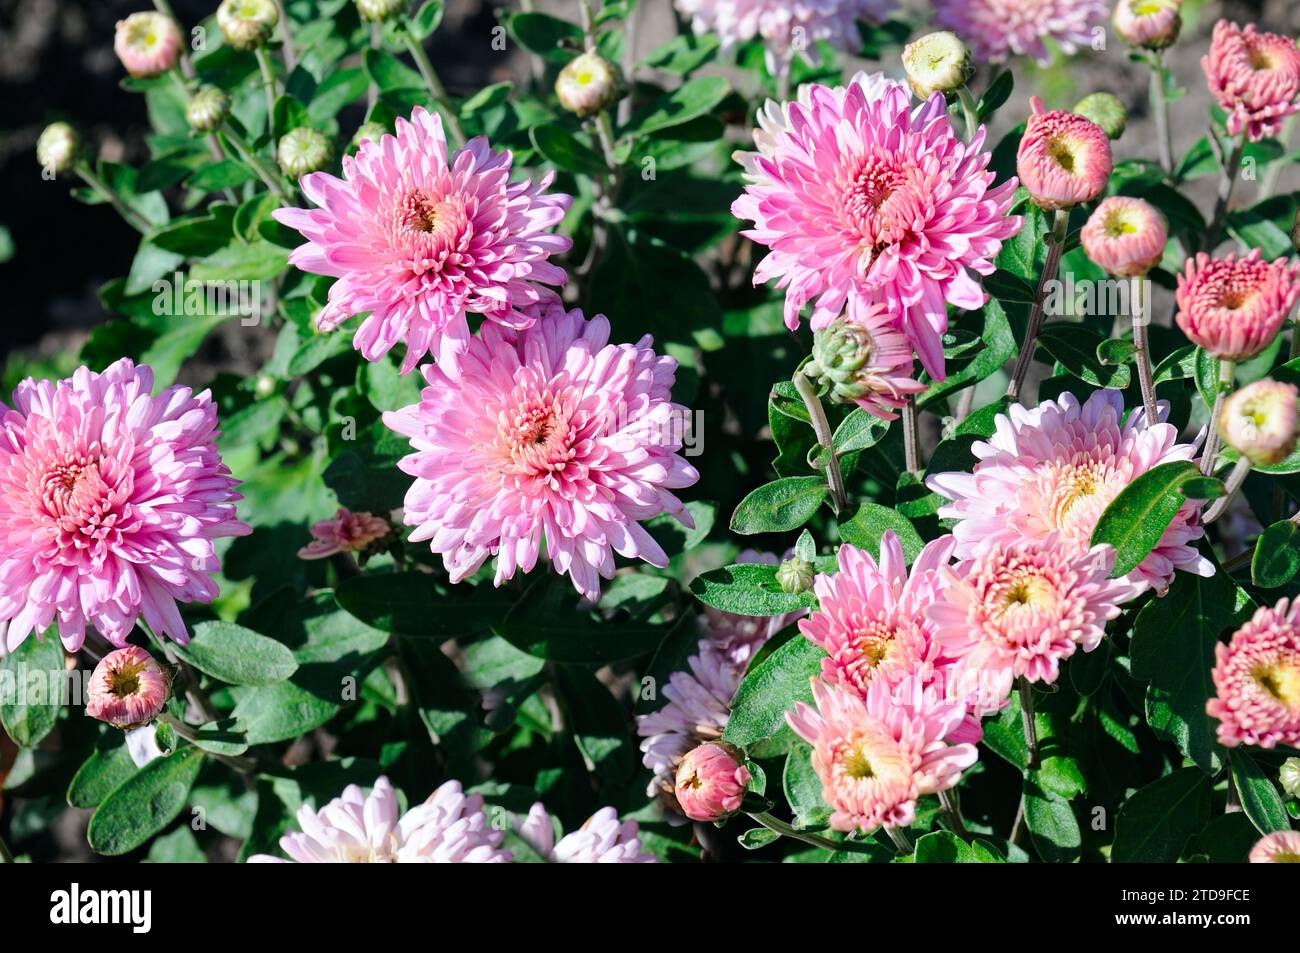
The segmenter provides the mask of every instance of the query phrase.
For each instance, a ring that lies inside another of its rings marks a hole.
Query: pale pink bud
[[[1242,259],[1233,254],[1215,260],[1203,253],[1188,261],[1184,274],[1178,276],[1176,323],[1190,340],[1220,358],[1236,361],[1255,356],[1272,342],[1300,295],[1300,264],[1280,258],[1271,263],[1263,261],[1259,248]]]
[[[87,687],[86,714],[118,728],[129,729],[149,723],[162,710],[170,695],[171,679],[169,673],[159,665],[147,651],[135,646],[128,646],[111,652],[100,661],[93,672]]]
[[[1020,182],[1029,192],[1035,203],[1045,210],[1065,209],[1095,200],[1103,194],[1114,166],[1109,138],[1103,129],[1084,117],[1064,110],[1046,111],[1041,99],[1034,97],[1031,101],[1033,112],[1029,119],[1018,151],[1017,166]]]
[[[1081,242],[1088,257],[1108,273],[1121,277],[1142,276],[1161,261],[1168,236],[1168,223],[1160,211],[1144,200],[1128,197],[1111,197],[1103,201],[1091,215],[1081,232]]]
[[[737,750],[722,742],[710,742],[698,746],[686,754],[678,766],[674,794],[685,816],[698,821],[715,821],[724,819],[739,810],[751,777],[750,772],[740,763]]]
[[[579,55],[562,69],[555,84],[555,91],[561,107],[581,117],[595,114],[615,103],[621,96],[622,82],[617,68],[594,51],[588,51]]]
[[[161,13],[149,11],[134,13],[116,24],[114,47],[116,54],[128,72],[134,77],[149,78],[165,72],[176,65],[182,44],[179,27],[172,18]]]
[[[1217,422],[1218,431],[1225,444],[1256,464],[1265,465],[1276,464],[1288,456],[1295,447],[1298,415],[1297,387],[1265,378],[1248,385],[1230,395],[1223,403]]]
[[[1154,50],[1166,48],[1175,42],[1181,30],[1182,22],[1180,11],[1182,0],[1119,0],[1114,11],[1113,24],[1118,34],[1131,45]]]
[[[333,519],[320,521],[311,526],[313,541],[298,551],[299,558],[311,560],[326,558],[337,553],[362,551],[389,534],[391,527],[387,521],[366,512],[354,513],[341,506]]]
[[[1258,32],[1253,24],[1243,28],[1221,19],[1215,27],[1209,54],[1202,58],[1202,68],[1211,92],[1228,115],[1227,130],[1234,137],[1244,131],[1252,142],[1279,134],[1284,119],[1300,110],[1300,52],[1294,39],[1288,36]]]

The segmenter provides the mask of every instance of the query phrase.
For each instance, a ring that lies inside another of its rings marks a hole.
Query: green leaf
[[[1130,379],[1130,370],[1126,364],[1112,365],[1103,364],[1097,357],[1098,347],[1104,342],[1101,337],[1089,329],[1077,324],[1057,323],[1045,326],[1039,331],[1038,344],[1045,350],[1073,376],[1097,387],[1122,389],[1128,386]]]
[[[537,151],[560,170],[592,176],[603,175],[606,170],[605,161],[588,146],[580,142],[564,128],[555,123],[546,123],[532,128],[528,133]]]
[[[1008,100],[1014,88],[1014,76],[1012,71],[1008,69],[1000,72],[996,79],[985,91],[978,104],[977,113],[980,122],[984,122],[999,108]]]
[[[642,59],[640,66],[662,70],[679,75],[686,75],[713,59],[720,48],[720,41],[715,35],[707,34],[698,36],[691,34],[683,34],[658,47]]]
[[[1190,461],[1176,461],[1159,465],[1136,478],[1112,500],[1100,517],[1091,538],[1092,545],[1107,544],[1115,549],[1117,558],[1110,577],[1118,578],[1127,574],[1139,565],[1159,542],[1169,525],[1187,500],[1180,489],[1188,480],[1200,476],[1199,467]]]
[[[736,564],[699,575],[690,585],[691,592],[706,605],[732,614],[759,617],[775,616],[810,608],[816,604],[816,599],[812,592],[794,594],[783,592],[776,581],[777,566],[757,564]]]
[[[238,159],[229,158],[211,162],[198,169],[186,181],[186,187],[205,192],[213,192],[234,188],[254,180],[257,176],[255,171]]]
[[[194,834],[188,826],[179,826],[173,831],[156,839],[152,845],[144,862],[173,864],[180,863],[206,863],[207,859],[199,845]]]
[[[543,579],[530,588],[497,626],[497,633],[528,654],[558,662],[595,664],[615,661],[653,652],[670,632],[670,626],[634,619],[598,620],[577,610],[573,591],[566,580]]]
[[[1290,582],[1300,570],[1300,542],[1296,538],[1300,530],[1291,520],[1282,520],[1271,525],[1263,531],[1256,544],[1251,563],[1252,580],[1255,585],[1264,588],[1278,588]]]
[[[936,863],[951,864],[974,863],[980,862],[971,846],[955,834],[948,831],[936,831],[920,837],[916,843],[914,857],[916,863]]]
[[[827,495],[828,489],[824,479],[818,476],[782,478],[758,488],[746,496],[737,507],[731,519],[731,528],[734,532],[747,535],[760,533],[789,531],[803,526],[815,513]]]
[[[442,641],[455,636],[487,631],[490,626],[501,619],[516,597],[507,591],[488,587],[468,589],[456,587],[450,592],[440,590],[431,574],[420,572],[404,572],[379,575],[364,575],[345,580],[336,587],[334,596],[339,606],[352,616],[379,630],[404,636]]]
[[[67,802],[72,807],[90,809],[97,807],[109,793],[134,774],[137,768],[124,741],[124,734],[116,729],[110,729],[101,738],[96,748],[79,768],[70,783],[67,794]]]
[[[444,5],[442,0],[425,0],[410,20],[409,28],[413,36],[418,40],[422,40],[433,34],[441,23],[444,15]]]
[[[125,854],[142,845],[172,822],[185,806],[189,792],[203,764],[203,753],[195,747],[185,746],[164,757],[152,761],[111,792],[99,806],[89,823],[87,837],[90,845],[97,853],[113,856]]]
[[[1170,863],[1178,860],[1190,838],[1201,831],[1209,820],[1211,811],[1211,780],[1198,767],[1180,768],[1135,792],[1121,807],[1116,820],[1116,830],[1110,858],[1115,863],[1146,862]]]
[[[769,845],[780,839],[781,835],[777,832],[761,826],[747,830],[737,837],[738,842],[745,850],[756,850]]]
[[[795,637],[777,649],[756,665],[744,678],[732,703],[732,713],[723,737],[725,741],[749,750],[761,742],[768,742],[763,747],[764,756],[785,753],[796,737],[786,724],[785,713],[793,708],[796,701],[812,702],[810,679],[820,673],[824,651],[803,637]],[[754,751],[748,750],[751,757],[757,756]]]
[[[563,64],[568,61],[582,45],[583,32],[577,25],[543,13],[526,12],[513,15],[509,21],[509,30],[522,46],[550,61]]]
[[[238,719],[224,718],[204,725],[196,730],[193,744],[202,750],[219,755],[236,756],[245,752],[249,748],[244,727]]]
[[[793,826],[803,829],[827,826],[832,812],[822,797],[822,785],[812,766],[811,759],[812,749],[808,744],[797,742],[792,747],[786,759],[783,774],[783,788],[786,799],[794,814]]]
[[[1154,383],[1158,384],[1173,380],[1190,378],[1196,376],[1196,358],[1198,350],[1194,345],[1187,345],[1169,354],[1157,365],[1153,372]]]
[[[1207,773],[1217,769],[1214,722],[1205,712],[1205,701],[1216,694],[1211,676],[1219,635],[1234,624],[1248,600],[1221,570],[1208,579],[1180,571],[1165,596],[1148,603],[1136,617],[1130,651],[1133,677],[1150,680],[1146,700],[1146,718],[1156,734],[1173,739],[1181,751]]]
[[[1042,859],[1049,863],[1068,863],[1077,860],[1080,854],[1082,839],[1077,820],[1069,801],[1053,793],[1045,791],[1032,781],[1027,779],[1024,788],[1025,822],[1036,850]]]
[[[196,624],[189,644],[173,646],[177,654],[199,670],[226,683],[236,685],[267,685],[287,679],[298,667],[291,650],[281,643],[238,625],[219,621],[204,621]]]
[[[724,77],[708,76],[692,79],[656,103],[632,116],[627,126],[620,132],[620,136],[640,137],[681,125],[709,112],[729,93],[730,85]]]
[[[453,755],[471,756],[492,740],[494,734],[482,724],[477,714],[480,709],[476,699],[468,689],[457,666],[441,649],[436,641],[421,639],[402,639],[399,647],[410,678],[410,687],[422,721],[434,742]]]
[[[882,539],[886,531],[893,531],[897,536],[907,563],[912,564],[926,544],[910,521],[893,509],[875,503],[865,502],[859,506],[850,519],[839,524],[839,532],[844,541],[871,554],[875,558],[880,552]]]
[[[64,654],[56,625],[52,625],[42,634],[31,632],[22,643],[0,661],[0,722],[11,739],[22,747],[34,747],[52,730],[57,720],[66,682]]]
[[[1290,830],[1290,821],[1282,799],[1276,787],[1264,774],[1257,763],[1241,747],[1231,750],[1229,757],[1233,780],[1236,785],[1243,811],[1261,834]]]
[[[407,66],[390,54],[380,50],[371,48],[366,50],[363,56],[363,66],[366,73],[379,89],[384,92],[400,89],[424,89],[424,80],[417,71]]]
[[[556,678],[575,742],[591,770],[607,783],[622,784],[630,779],[637,766],[636,746],[630,734],[628,714],[606,686],[589,671],[573,666],[556,666]]]

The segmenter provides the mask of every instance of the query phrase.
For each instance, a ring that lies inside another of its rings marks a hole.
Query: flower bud
[[[49,170],[55,174],[61,174],[73,168],[79,156],[81,144],[76,130],[65,122],[55,122],[46,127],[38,139],[36,149],[37,160],[41,167]]]
[[[218,24],[226,43],[239,50],[252,50],[265,45],[271,37],[279,18],[278,10],[273,0],[223,0],[216,14]]]
[[[338,553],[361,553],[389,534],[391,528],[386,520],[366,512],[354,513],[341,506],[333,519],[320,521],[311,526],[312,542],[298,551],[298,557],[304,559],[323,559]]]
[[[911,345],[904,333],[896,328],[884,308],[872,307],[858,320],[841,317],[814,332],[811,359],[802,372],[826,389],[831,400],[837,402],[853,402],[881,419],[892,419],[897,416],[894,411],[905,405],[907,395],[924,390],[924,386],[911,378],[913,362]]]
[[[191,97],[186,108],[186,119],[193,131],[200,134],[207,134],[219,128],[229,112],[229,98],[220,88],[213,86],[203,86]]]
[[[280,139],[277,152],[278,162],[285,174],[295,179],[324,168],[331,162],[332,150],[329,140],[319,131],[306,127],[300,127],[291,130]]]
[[[581,117],[592,115],[615,103],[622,95],[622,82],[617,68],[593,50],[588,50],[571,61],[561,70],[555,85],[555,92],[561,107]]]
[[[674,791],[678,804],[687,817],[699,821],[717,821],[725,819],[739,810],[751,777],[750,772],[743,765],[735,748],[723,742],[710,742],[698,746],[687,753],[678,766]]]
[[[1296,445],[1298,407],[1296,386],[1264,378],[1244,387],[1224,399],[1217,423],[1218,432],[1224,443],[1256,465],[1276,464],[1288,456]]]
[[[163,708],[170,696],[171,680],[169,673],[157,663],[147,651],[134,645],[109,652],[96,666],[87,685],[86,714],[118,728],[131,729],[146,724],[153,720]]]
[[[1047,211],[1062,210],[1093,201],[1103,195],[1113,168],[1113,160],[1109,138],[1101,127],[1080,115],[1064,111],[1047,111],[1039,97],[1031,99],[1032,110],[1018,151],[1017,168],[1020,180],[1038,206]]]
[[[1182,24],[1180,13],[1182,0],[1119,0],[1115,7],[1113,22],[1116,31],[1124,40],[1132,45],[1153,50],[1163,49],[1173,44],[1179,36]]]
[[[1078,102],[1074,108],[1073,112],[1091,121],[1101,128],[1112,141],[1119,140],[1127,127],[1128,113],[1122,101],[1110,93],[1098,92],[1089,95]]]
[[[366,140],[377,142],[388,133],[388,129],[382,124],[374,121],[366,121],[356,130],[350,144],[355,148],[359,148],[362,142]]]
[[[1144,275],[1162,260],[1168,237],[1167,220],[1159,210],[1144,200],[1118,196],[1105,199],[1090,216],[1079,235],[1087,257],[1108,273],[1120,277],[1135,277]]]
[[[174,19],[161,13],[150,11],[134,13],[116,24],[114,51],[130,75],[140,78],[149,78],[165,72],[175,66],[178,60],[182,43],[179,27]]]
[[[816,573],[813,562],[796,556],[781,563],[776,574],[776,580],[782,591],[791,594],[801,594],[811,589]]]
[[[371,22],[381,22],[394,17],[404,12],[407,5],[406,0],[354,0],[361,19]]]
[[[902,57],[912,92],[923,101],[936,92],[953,94],[968,82],[975,70],[969,50],[956,34],[944,30],[924,36],[905,47]]]
[[[1288,798],[1300,799],[1300,757],[1289,757],[1280,768],[1279,779],[1284,793]]]

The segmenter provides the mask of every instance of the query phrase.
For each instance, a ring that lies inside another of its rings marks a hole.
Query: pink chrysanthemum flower
[[[591,816],[578,830],[566,835],[556,843],[555,821],[539,801],[533,805],[524,821],[518,827],[518,835],[545,860],[558,863],[658,863],[657,858],[644,850],[639,839],[639,828],[634,820],[620,821],[617,811],[612,807],[604,807]]]
[[[1108,578],[1116,557],[1113,548],[1102,546],[1080,553],[1054,535],[1041,539],[1027,539],[1008,545],[996,544],[977,557],[941,571],[945,579],[941,598],[929,606],[926,612],[935,629],[934,637],[944,654],[958,660],[957,684],[977,698],[982,711],[997,706],[1008,696],[1016,677],[1047,684],[1057,680],[1060,662],[1072,656],[1077,648],[1089,653],[1101,643],[1106,623],[1120,614],[1120,605],[1142,592],[1139,584]]]
[[[1227,129],[1232,136],[1245,132],[1253,142],[1279,134],[1283,119],[1300,111],[1300,51],[1293,37],[1259,32],[1252,23],[1243,29],[1225,19],[1216,24],[1210,51],[1200,62],[1210,90],[1228,115]]]
[[[1234,633],[1229,643],[1216,645],[1216,663],[1212,673],[1217,695],[1206,704],[1207,714],[1219,720],[1217,740],[1227,748],[1245,744],[1269,748],[1282,744],[1294,747],[1300,744],[1300,603],[1282,599],[1273,608],[1261,607],[1247,623]]]
[[[879,564],[867,553],[847,543],[839,548],[839,572],[817,575],[814,586],[820,607],[799,624],[800,633],[828,654],[822,661],[822,679],[831,685],[845,688],[865,697],[870,684],[879,678],[894,684],[909,678],[931,685],[941,661],[924,608],[939,599],[942,579],[938,570],[949,563],[956,541],[949,535],[927,544],[909,573],[899,539],[889,530],[882,537]]]
[[[754,272],[755,285],[777,278],[777,287],[786,289],[784,320],[793,330],[806,303],[813,302],[812,328],[823,328],[847,310],[851,320],[867,321],[877,303],[885,305],[905,330],[930,376],[944,378],[942,335],[947,329],[947,303],[966,309],[982,308],[987,296],[971,273],[990,274],[1002,242],[1018,232],[1022,219],[1007,215],[1013,200],[1015,179],[993,188],[982,128],[968,145],[953,133],[942,93],[912,110],[909,87],[882,76],[858,74],[846,87],[802,86],[797,101],[780,105],[769,101],[759,113],[755,152],[734,154],[745,170],[746,192],[733,203],[732,214],[756,224],[742,233],[771,250]]]
[[[905,406],[907,396],[925,391],[925,385],[913,379],[913,355],[911,341],[897,327],[892,316],[881,305],[867,305],[858,319],[842,317],[815,331],[811,359],[804,372],[827,390],[832,400],[852,402],[875,416],[888,420],[897,419],[897,410]]]
[[[1092,44],[1094,29],[1105,22],[1109,12],[1106,0],[935,0],[935,24],[958,34],[972,47],[976,60],[1000,64],[1013,56],[1032,55],[1044,66],[1051,63],[1051,54],[1045,42],[1050,37],[1067,55]]]
[[[126,19],[117,22],[114,40],[114,51],[126,69],[133,77],[146,78],[156,76],[173,68],[178,60],[182,43],[179,27],[172,17],[153,11],[132,13]]]
[[[1270,833],[1259,840],[1250,851],[1249,863],[1300,863],[1300,832],[1289,830]]]
[[[905,827],[914,821],[917,798],[955,787],[962,772],[977,760],[978,728],[971,729],[964,701],[942,701],[934,689],[922,689],[913,682],[892,687],[882,679],[873,682],[865,699],[853,691],[833,687],[813,678],[814,708],[800,702],[785,718],[794,731],[812,746],[812,766],[822,785],[822,798],[833,810],[829,826],[838,831],[869,831],[879,827]]]
[[[796,54],[807,60],[816,52],[816,44],[822,41],[839,50],[857,53],[863,44],[857,23],[877,24],[884,21],[897,7],[896,0],[674,0],[682,16],[691,18],[692,31],[698,35],[716,35],[725,50],[759,36],[766,45],[766,62],[773,76],[786,72]]]
[[[63,644],[71,652],[81,648],[88,622],[113,644],[122,647],[140,615],[154,631],[184,644],[189,637],[176,602],[211,602],[219,592],[210,575],[220,568],[212,540],[252,532],[236,518],[237,484],[216,451],[217,414],[208,391],[195,396],[188,387],[171,387],[154,398],[152,370],[123,358],[98,375],[84,367],[60,382],[26,380],[15,389],[13,411],[0,404],[0,539],[0,619],[11,619],[7,639],[12,651],[35,629],[41,631],[57,619]]]
[[[164,707],[170,695],[171,677],[146,650],[135,646],[128,646],[106,654],[96,666],[86,687],[86,715],[121,729],[132,729],[151,722]]]
[[[675,780],[674,792],[678,805],[687,817],[695,821],[714,822],[724,820],[739,810],[752,777],[742,758],[734,747],[720,742],[707,742],[688,751],[679,764]]]
[[[387,536],[392,528],[386,520],[366,512],[354,513],[340,506],[334,518],[317,522],[311,528],[312,542],[298,550],[299,558],[310,560],[326,558],[335,554],[360,552]]]
[[[601,315],[587,320],[578,309],[567,313],[557,305],[532,327],[518,332],[488,323],[455,366],[427,365],[421,403],[382,415],[387,427],[411,439],[415,453],[401,460],[400,469],[417,478],[405,498],[405,523],[415,526],[412,542],[427,540],[442,557],[453,582],[459,582],[497,555],[496,585],[535,566],[544,537],[550,562],[587,598],[599,599],[599,578],[613,578],[614,552],[664,567],[668,557],[640,523],[666,512],[688,527],[694,523],[682,503],[669,491],[692,485],[699,474],[679,454],[688,411],[670,400],[676,361],[656,354],[647,335],[634,345],[609,345],[609,322]]]
[[[1168,222],[1160,211],[1142,199],[1118,196],[1108,198],[1099,204],[1081,231],[1081,241],[1087,256],[1107,273],[1121,277],[1137,277],[1147,273],[1161,261],[1168,238]]]
[[[281,849],[298,863],[503,863],[511,861],[510,852],[498,848],[505,834],[493,828],[484,812],[481,796],[464,794],[459,781],[446,781],[424,802],[401,814],[397,794],[386,777],[380,776],[368,796],[356,785],[349,785],[340,796],[316,811],[304,804],[297,814],[302,831],[286,834],[280,840]],[[268,855],[255,855],[249,862],[287,863],[284,859]]]
[[[300,232],[308,241],[293,252],[289,261],[306,272],[337,277],[316,326],[329,332],[354,315],[369,312],[354,337],[354,345],[367,360],[377,360],[401,340],[407,347],[401,371],[410,371],[427,352],[450,363],[469,345],[469,313],[505,326],[523,329],[534,321],[536,304],[555,300],[554,291],[541,285],[563,285],[567,275],[548,258],[569,250],[571,239],[550,233],[569,206],[569,196],[545,193],[554,176],[510,184],[512,154],[492,151],[484,137],[476,138],[449,157],[440,116],[417,106],[408,122],[398,118],[395,134],[363,142],[355,155],[343,157],[343,180],[322,172],[304,176],[299,184],[319,209],[282,208],[274,212],[276,220]]]
[[[1180,12],[1182,0],[1118,0],[1114,10],[1113,23],[1117,32],[1130,44],[1148,49],[1163,49],[1173,44],[1181,31],[1182,21]]]
[[[1178,276],[1176,323],[1190,340],[1220,358],[1236,361],[1255,356],[1271,343],[1300,297],[1300,263],[1281,258],[1270,263],[1263,260],[1260,249],[1255,249],[1241,259],[1234,252],[1216,260],[1203,252],[1187,262],[1185,273]]]
[[[1007,415],[997,415],[995,436],[971,447],[977,461],[971,473],[948,472],[930,476],[925,484],[953,502],[938,509],[938,517],[958,520],[953,530],[957,542],[956,557],[965,560],[992,546],[1007,546],[1024,539],[1042,540],[1055,533],[1069,551],[1081,555],[1090,548],[1092,533],[1105,507],[1135,478],[1158,464],[1194,458],[1196,446],[1178,443],[1178,428],[1161,421],[1146,427],[1144,410],[1137,408],[1124,420],[1123,395],[1116,390],[1095,391],[1083,405],[1069,392],[1030,409],[1014,404]],[[1209,577],[1214,565],[1199,555],[1193,543],[1203,535],[1196,505],[1189,503],[1180,510],[1146,559],[1127,578],[1161,588],[1170,584],[1176,568]]]
[[[1069,208],[1095,200],[1103,194],[1113,170],[1113,160],[1109,136],[1101,127],[1080,115],[1065,110],[1047,111],[1039,97],[1032,97],[1031,102],[1032,111],[1018,150],[1017,169],[1020,180],[1038,206],[1049,211]]]

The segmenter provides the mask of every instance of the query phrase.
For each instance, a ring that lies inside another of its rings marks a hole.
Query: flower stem
[[[93,171],[88,163],[80,162],[76,167],[76,171],[87,184],[113,207],[124,220],[142,234],[147,234],[152,230],[152,226],[137,212],[126,205],[119,195],[113,190]]]
[[[1046,261],[1037,289],[1027,328],[1025,341],[1017,360],[1006,395],[1013,401],[1019,399],[1021,389],[1035,350],[1036,339],[1042,323],[1047,285],[1056,278],[1068,233],[1069,209],[1056,210],[1048,246]]]
[[[0,839],[0,864],[10,864],[15,863],[14,857],[2,837]]]
[[[957,89],[957,94],[963,113],[966,129],[966,141],[969,142],[974,139],[979,127],[978,108],[973,96],[967,85],[964,84]]]
[[[904,439],[905,461],[907,472],[913,476],[917,476],[921,470],[919,455],[917,417],[918,412],[916,407],[914,395],[909,395],[902,410],[903,435]]]
[[[201,686],[199,676],[189,664],[178,656],[169,644],[164,642],[155,634],[154,639],[162,648],[165,656],[170,664],[180,669],[186,679],[186,696],[191,705],[199,712],[204,724],[220,720],[215,709]]]
[[[1166,72],[1162,50],[1150,53],[1149,63],[1150,67],[1149,88],[1150,107],[1156,123],[1156,132],[1161,166],[1167,174],[1173,172],[1173,153],[1167,99],[1165,95]]]
[[[1215,501],[1205,513],[1202,519],[1202,525],[1208,525],[1216,520],[1225,512],[1251,470],[1251,461],[1243,456],[1237,461],[1225,482],[1225,494]]]
[[[1240,170],[1246,143],[1246,133],[1243,131],[1236,141],[1233,150],[1226,163],[1213,216],[1205,235],[1203,250],[1209,252],[1217,247]]]
[[[1155,388],[1150,357],[1148,329],[1149,319],[1144,312],[1144,293],[1145,277],[1139,276],[1131,279],[1132,323],[1135,362],[1141,390],[1146,419],[1145,426],[1150,428],[1157,420],[1157,410]]]
[[[274,112],[275,104],[278,93],[274,69],[268,53],[264,47],[260,46],[254,51],[260,69],[267,102],[267,128],[273,132],[274,128]]]
[[[1021,708],[1022,722],[1027,749],[1027,766],[1030,771],[1035,770],[1039,767],[1040,759],[1039,749],[1034,718],[1034,711],[1031,688],[1027,680],[1022,677],[1016,681]]]
[[[280,39],[282,45],[281,49],[288,71],[292,72],[297,65],[298,59],[291,39],[289,23],[282,0],[273,0],[277,9]]]
[[[747,813],[749,817],[764,827],[782,836],[791,838],[825,850],[836,851],[863,852],[864,848],[860,845],[849,842],[839,842],[813,834],[798,831],[790,825],[774,817],[770,813],[764,812]]]
[[[235,147],[240,156],[255,172],[272,193],[285,203],[290,204],[287,194],[277,175],[267,168],[248,142],[227,123],[223,128],[222,132]]]
[[[943,811],[947,818],[950,826],[955,833],[962,835],[968,833],[959,806],[952,790],[944,790],[939,792],[939,798]]]
[[[818,442],[827,452],[827,474],[834,508],[838,515],[848,509],[848,498],[837,456],[834,450],[832,432],[822,404],[810,379],[800,371],[794,375],[794,384],[808,411]]]
[[[910,855],[915,850],[907,835],[904,831],[893,827],[886,827],[885,830],[901,854],[906,854]]]
[[[423,78],[431,96],[443,114],[454,146],[463,146],[467,139],[457,113],[451,102],[449,97],[422,45],[408,29],[405,33],[406,46]]]
[[[1225,394],[1232,388],[1235,374],[1235,362],[1220,358],[1218,383],[1214,402],[1210,409],[1205,446],[1201,464],[1201,472],[1205,475],[1211,475],[1215,466],[1219,444],[1217,421]]]
[[[1272,196],[1275,191],[1281,174],[1287,163],[1281,160],[1274,160],[1268,167],[1258,193],[1258,201],[1262,201]],[[1296,124],[1296,118],[1294,114],[1286,118],[1279,138],[1285,150],[1289,152],[1294,135]]]

